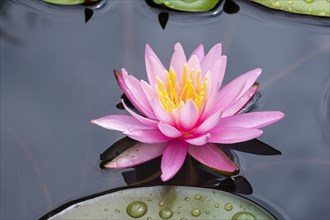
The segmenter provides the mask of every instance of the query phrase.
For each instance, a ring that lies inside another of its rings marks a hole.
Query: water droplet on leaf
[[[170,209],[168,208],[164,208],[159,211],[159,216],[163,219],[168,219],[172,217],[173,213],[174,212]]]
[[[233,207],[231,203],[226,203],[224,207],[226,209],[224,210],[230,211],[234,208]]]
[[[201,211],[197,208],[194,208],[191,212],[191,214],[195,217],[197,217],[201,215]]]
[[[199,194],[196,194],[195,197],[196,200],[199,200],[203,197]]]
[[[148,209],[147,205],[144,202],[140,201],[132,201],[127,207],[126,211],[129,216],[133,218],[137,218],[141,217],[145,215]]]
[[[249,212],[242,211],[237,213],[232,217],[232,220],[256,220],[256,218],[253,214]]]

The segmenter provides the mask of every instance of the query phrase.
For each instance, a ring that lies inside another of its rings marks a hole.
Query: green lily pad
[[[62,5],[72,5],[83,4],[85,0],[42,0],[49,3],[50,3]]]
[[[252,1],[263,5],[267,7],[275,9],[289,12],[294,13],[310,15],[318,16],[322,16],[329,17],[330,15],[330,0],[252,0]]]
[[[208,11],[214,8],[219,2],[219,0],[153,0],[154,3],[158,4],[162,4],[168,8],[180,11],[195,12],[203,12]]]
[[[246,219],[254,220],[257,219],[266,219],[273,220],[276,218],[260,206],[249,200],[239,196],[222,191],[210,189],[179,186],[156,186],[152,187],[134,188],[114,192],[77,203],[63,210],[48,219],[145,219],[149,220],[156,219],[178,219],[182,220],[191,219],[229,219],[233,220]]]

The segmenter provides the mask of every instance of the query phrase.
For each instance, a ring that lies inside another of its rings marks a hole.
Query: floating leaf
[[[219,0],[153,0],[154,3],[158,4],[162,4],[167,7],[172,9],[180,11],[199,12],[203,12],[208,11],[214,8],[219,2]]]
[[[49,218],[52,219],[132,219],[136,218],[147,219],[216,219],[230,219],[234,220],[239,219],[275,219],[275,217],[260,206],[253,202],[243,197],[232,194],[222,191],[211,189],[177,186],[155,186],[153,187],[134,188],[119,191],[103,195],[74,204]]]
[[[84,2],[84,0],[42,0],[49,3],[50,3],[62,5],[72,5],[83,4]]]
[[[275,0],[252,0],[252,1],[263,5],[267,7],[279,10],[286,11],[294,13],[312,15],[329,17],[330,15],[330,1],[328,0],[281,0],[283,1]]]

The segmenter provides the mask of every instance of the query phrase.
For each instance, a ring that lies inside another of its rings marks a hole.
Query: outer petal
[[[257,90],[259,85],[257,84],[259,83],[255,83],[251,88],[234,103],[226,108],[223,113],[223,117],[231,116],[234,115],[242,109],[248,102],[253,96]]]
[[[203,44],[199,44],[194,50],[192,53],[190,58],[195,55],[198,57],[199,61],[202,61],[205,55],[204,51],[204,47]]]
[[[179,171],[183,164],[188,150],[188,143],[185,142],[180,140],[176,140],[171,142],[167,145],[162,157],[161,166],[162,173],[161,178],[163,181],[167,181],[170,179]]]
[[[120,87],[127,97],[137,110],[143,114],[144,115],[150,118],[155,118],[152,113],[145,108],[135,97],[133,93],[128,87],[125,81],[125,77],[126,79],[128,75],[126,71],[126,70],[123,69],[123,72],[121,73],[116,70],[114,70],[114,73],[118,83]]]
[[[241,98],[241,96],[245,94],[251,87],[255,82],[258,77],[261,73],[261,69],[255,69],[241,75],[235,79],[233,80],[220,90],[218,98],[216,108],[220,108],[224,109],[234,103]]]
[[[132,76],[125,76],[124,74],[124,79],[128,89],[132,92],[132,95],[134,99],[139,106],[143,111],[147,113],[147,115],[151,117],[154,116],[153,111],[148,100],[139,80]],[[127,71],[123,69],[123,72]]]
[[[208,132],[207,134],[199,136],[200,137],[196,137],[189,139],[185,139],[186,142],[194,145],[200,146],[205,144],[209,141],[210,135]]]
[[[210,132],[211,136],[210,137],[209,142],[214,143],[228,144],[241,142],[250,140],[256,138],[262,134],[263,133],[261,130],[253,128],[244,128],[238,127],[240,128],[234,127],[216,127]]]
[[[199,118],[199,111],[195,104],[192,100],[188,100],[185,104],[181,110],[181,111],[179,114],[179,124],[178,126],[185,131],[189,131],[194,128],[194,127],[196,123]]]
[[[146,69],[149,81],[152,84],[150,85],[154,85],[155,82],[157,82],[155,78],[156,74],[158,73],[160,78],[163,80],[165,78],[165,74],[164,72],[165,68],[164,66],[158,57],[152,49],[148,44],[146,44],[145,53],[145,55]],[[152,58],[153,61],[151,61]],[[156,71],[158,72],[153,72]],[[151,56],[151,59],[150,58]]]
[[[224,76],[226,68],[227,58],[226,56],[221,56],[215,63],[211,68],[210,71],[212,76],[212,80],[210,83],[212,84],[212,88],[215,89],[219,89],[222,83]]]
[[[155,143],[161,143],[166,142],[172,139],[173,138],[170,138],[161,133],[158,128],[156,129],[135,129],[129,130],[124,132],[124,134],[128,135],[129,137],[135,140],[140,141],[144,143],[154,144]]]
[[[202,123],[198,126],[198,128],[193,132],[196,133],[201,134],[209,131],[215,127],[219,122],[221,118],[222,112],[222,110],[221,109],[209,117]]]
[[[238,166],[228,157],[226,153],[222,151],[219,147],[214,144],[209,144],[208,144],[201,146],[197,146],[191,145],[189,146],[188,153],[194,158],[201,163],[209,167],[217,170],[221,172],[229,173],[229,174],[233,173],[238,170]]]
[[[150,85],[153,85],[157,83],[157,81],[156,77],[158,76],[164,83],[165,81],[165,71],[164,67],[157,62],[154,57],[150,56],[146,56],[145,59],[147,75],[148,75],[148,78]]]
[[[202,72],[202,76],[206,76],[205,75],[211,68],[220,57],[221,57],[222,47],[220,43],[218,43],[212,47],[204,58],[201,62]]]
[[[141,86],[149,102],[150,102],[151,99],[155,99],[157,98],[157,94],[153,88],[153,87],[143,80],[141,80]]]
[[[253,128],[260,128],[269,125],[278,121],[284,117],[285,116],[282,112],[278,111],[264,111],[262,112],[253,112],[242,114],[227,117],[223,118],[220,120],[218,125],[222,127],[234,127]]]
[[[172,138],[177,138],[183,135],[182,134],[182,133],[174,127],[170,125],[166,124],[160,122],[159,124],[158,122],[158,127],[161,132],[166,136]]]
[[[151,127],[147,125],[142,123],[133,117],[132,116],[122,115],[109,115],[111,116],[107,116],[97,119],[91,121],[91,122],[107,129],[114,130],[122,131],[126,131],[130,129],[148,129]]]
[[[148,118],[146,118],[142,116],[137,114],[133,111],[125,104],[124,100],[122,100],[122,103],[125,109],[135,118],[139,121],[141,122],[147,126],[156,128],[158,123],[159,122]]]
[[[178,78],[179,83],[181,83],[181,81],[183,69],[184,64],[187,62],[185,54],[181,44],[180,43],[176,43],[174,48],[175,52],[173,54],[171,59],[170,66],[173,68],[177,75],[177,80]]]
[[[145,57],[153,57],[154,59],[159,65],[160,67],[161,65],[162,69],[165,69],[164,66],[158,57],[152,49],[148,44],[146,44],[145,53]]]
[[[132,147],[126,150],[119,155],[111,161],[103,166],[110,168],[125,168],[134,166],[140,164],[144,163],[157,157],[161,155],[164,151],[165,147],[167,143],[153,144],[147,144],[139,142]]]

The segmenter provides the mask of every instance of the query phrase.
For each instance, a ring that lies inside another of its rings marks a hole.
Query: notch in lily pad
[[[209,11],[213,9],[219,4],[220,4],[220,0],[152,0],[152,2],[156,4],[165,8],[167,8],[178,11],[191,12],[205,12]]]

